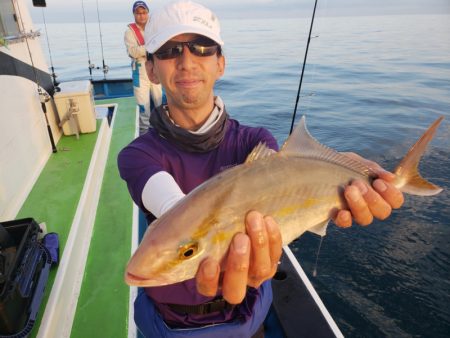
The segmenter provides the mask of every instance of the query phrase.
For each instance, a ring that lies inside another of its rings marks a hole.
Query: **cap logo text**
[[[212,29],[212,25],[209,22],[209,21],[203,18],[196,16],[193,18],[194,23],[195,22],[197,22],[209,28],[210,29]]]

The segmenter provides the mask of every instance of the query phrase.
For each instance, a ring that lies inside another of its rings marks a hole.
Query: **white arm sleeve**
[[[160,171],[149,178],[149,179],[145,185],[142,194],[142,201],[145,208],[158,218],[169,209],[185,195],[180,188],[172,176],[167,171]]]

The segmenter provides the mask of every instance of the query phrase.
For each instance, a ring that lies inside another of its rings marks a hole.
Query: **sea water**
[[[405,205],[384,222],[376,221],[368,227],[354,226],[346,230],[330,225],[318,259],[317,277],[312,276],[319,239],[308,233],[292,244],[292,248],[325,304],[346,337],[450,337],[450,50],[450,15],[425,15],[364,17],[318,17],[314,25],[301,91],[296,121],[304,113],[310,131],[319,141],[340,151],[352,151],[377,162],[391,171],[424,130],[440,115],[447,116],[420,164],[422,175],[445,190],[435,197],[406,196]],[[310,19],[293,19],[222,20],[226,65],[225,76],[217,83],[215,92],[222,97],[231,116],[246,124],[267,127],[281,144],[289,133],[305,51]],[[47,55],[51,54],[59,81],[89,79],[88,60],[97,66],[93,71],[93,78],[103,78],[102,63],[110,66],[106,78],[130,78],[130,64],[123,42],[126,23],[104,23],[47,24],[49,49],[43,25],[38,25],[44,36],[42,43]]]

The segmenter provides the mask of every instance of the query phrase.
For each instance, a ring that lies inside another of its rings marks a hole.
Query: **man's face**
[[[198,110],[207,107],[211,107],[214,101],[214,97],[213,88],[216,80],[220,78],[224,73],[225,63],[224,57],[216,54],[209,56],[194,56],[185,45],[182,54],[174,58],[165,60],[161,60],[154,56],[152,61],[148,61],[146,65],[149,78],[153,83],[160,83],[165,88],[168,103],[170,109],[175,108],[184,111],[192,109]],[[180,34],[169,41],[174,42],[187,42],[196,40],[199,36],[195,34]]]
[[[145,8],[141,7],[138,7],[135,11],[134,13],[135,23],[144,27],[148,20],[148,12]]]

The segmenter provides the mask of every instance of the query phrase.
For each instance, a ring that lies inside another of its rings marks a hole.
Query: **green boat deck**
[[[130,288],[123,282],[123,271],[131,252],[133,205],[125,184],[119,176],[116,162],[118,152],[135,137],[135,102],[133,97],[99,101],[95,104],[117,104],[109,151],[107,158],[88,254],[72,326],[69,337],[128,337],[128,332]],[[16,218],[32,217],[39,223],[45,222],[48,232],[55,232],[59,233],[61,258],[68,253],[64,251],[75,215],[99,132],[100,121],[98,121],[96,133],[82,134],[78,140],[73,136],[63,136],[57,146],[58,152],[51,156]],[[46,305],[58,270],[61,266],[52,268],[46,288],[44,298],[39,311],[39,315],[30,337],[42,336],[39,330]]]

